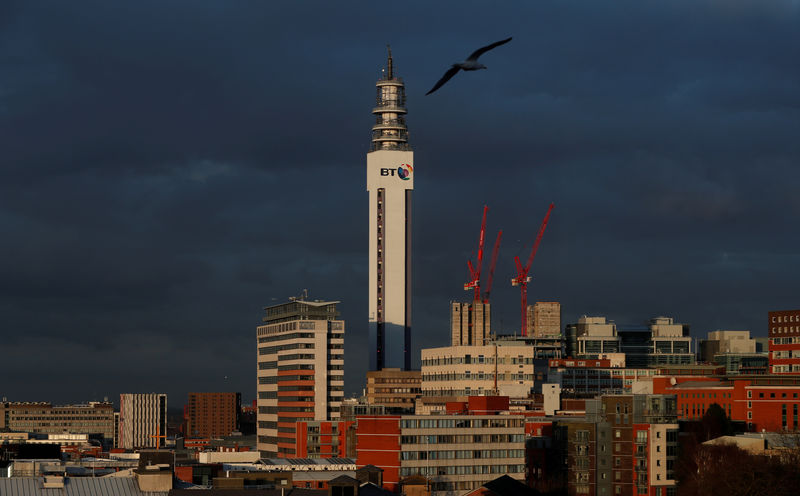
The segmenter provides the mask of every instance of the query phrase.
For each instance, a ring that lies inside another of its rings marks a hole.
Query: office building
[[[218,438],[230,435],[234,432],[239,431],[239,418],[241,410],[241,393],[229,392],[203,392],[201,393],[189,393],[185,412],[186,428],[186,435],[190,437],[213,438]]]
[[[718,404],[731,420],[745,423],[749,431],[756,432],[766,431],[773,432],[800,431],[800,377],[783,376],[779,375],[714,377],[702,374],[676,375],[666,373],[653,378],[653,393],[676,395],[679,420],[700,420],[713,404]]]
[[[628,394],[634,392],[633,388],[635,383],[650,383],[659,370],[655,368],[625,368],[624,363],[620,366],[609,359],[553,359],[549,361],[548,382],[560,384],[563,396],[574,398],[592,398],[600,395],[615,394]]]
[[[258,353],[257,358],[257,403],[258,407],[257,420],[258,449],[265,458],[294,456],[296,449],[296,422],[335,420],[340,417],[340,407],[344,393],[344,341],[345,323],[339,317],[335,301],[309,301],[303,298],[293,298],[287,303],[266,307],[262,325],[257,328]]]
[[[115,425],[113,404],[106,402],[91,402],[84,404],[55,406],[47,402],[0,402],[0,431],[6,430],[42,434],[87,434],[91,437],[101,440],[106,447],[113,446]]]
[[[492,394],[514,398],[527,398],[535,384],[533,348],[525,343],[510,341],[494,341],[489,344],[480,346],[455,346],[423,349],[421,353],[422,357],[422,396],[416,413],[427,413],[443,410],[447,401],[460,401],[474,395]]]
[[[166,443],[167,425],[167,395],[162,393],[122,393],[120,397],[119,434],[119,447],[127,449],[164,447]]]
[[[405,121],[405,92],[403,80],[394,75],[392,57],[389,51],[387,67],[383,77],[377,83],[377,100],[373,111],[376,121],[372,129],[372,142],[367,158],[367,188],[369,195],[369,320],[370,370],[380,370],[384,368],[400,368],[406,370],[411,369],[411,241],[412,195],[416,171]]]
[[[367,371],[366,400],[369,405],[383,405],[388,413],[413,413],[416,401],[421,395],[421,371],[394,369],[384,369],[380,371]]]
[[[603,317],[592,317],[582,316],[577,323],[567,326],[565,332],[567,356],[578,359],[597,359],[604,355],[619,353],[624,353],[626,366],[638,368],[662,365],[691,364],[697,361],[692,349],[692,339],[689,334],[689,325],[677,323],[670,317],[657,317],[649,320],[646,325],[619,326]]]
[[[769,356],[767,352],[757,352],[757,340],[750,338],[750,331],[740,331],[719,330],[708,333],[708,338],[699,341],[698,346],[700,360],[707,363],[714,363],[725,366],[727,374],[766,374],[769,369]]]

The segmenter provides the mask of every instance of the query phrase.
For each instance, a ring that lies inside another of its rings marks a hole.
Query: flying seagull
[[[478,49],[469,56],[464,62],[453,64],[429,92],[425,93],[428,95],[434,92],[442,86],[456,74],[460,70],[471,71],[481,69],[486,69],[487,67],[477,62],[477,59],[486,52],[498,46],[505,44],[512,40],[512,37],[493,43]]]

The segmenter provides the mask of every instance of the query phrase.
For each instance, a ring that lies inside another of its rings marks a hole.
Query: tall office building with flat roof
[[[295,298],[284,304],[266,307],[262,325],[257,327],[257,381],[257,436],[257,445],[262,457],[293,457],[296,453],[296,421],[322,421],[339,419],[344,386],[344,321],[340,320],[335,301],[308,300]]]
[[[369,328],[370,370],[380,370],[384,368],[400,368],[408,371],[411,367],[411,216],[415,169],[405,121],[405,94],[403,81],[394,75],[391,52],[389,52],[387,67],[383,77],[376,83],[377,98],[373,113],[376,119],[372,131],[371,147],[367,157],[367,189],[369,193]]]
[[[167,423],[167,395],[162,393],[122,393],[120,397],[119,436],[118,446],[125,449],[162,447],[166,445]]]

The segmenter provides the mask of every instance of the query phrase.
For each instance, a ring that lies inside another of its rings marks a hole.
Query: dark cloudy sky
[[[532,270],[530,300],[561,300],[566,323],[586,313],[632,325],[661,314],[689,324],[696,338],[716,329],[747,329],[765,336],[768,310],[800,308],[800,4],[795,0],[558,1],[526,2],[292,2],[288,1],[48,2],[6,0],[0,4],[0,394],[11,400],[87,401],[126,392],[168,392],[171,406],[184,404],[187,391],[236,390],[255,397],[255,330],[262,308],[308,289],[312,298],[339,300],[347,324],[346,373],[348,394],[361,389],[366,368],[367,276],[367,201],[365,169],[377,80],[391,42],[397,73],[406,80],[411,138],[415,153],[414,344],[417,365],[419,349],[448,343],[448,301],[465,298],[466,262],[476,245],[482,205],[489,204],[489,244],[499,228],[505,229],[493,296],[495,329],[513,331],[519,326],[519,291],[509,285],[515,254],[525,258],[549,202],[557,204]],[[480,46],[512,35],[514,40],[481,58],[489,70],[460,74],[432,96],[423,96],[448,66]]]

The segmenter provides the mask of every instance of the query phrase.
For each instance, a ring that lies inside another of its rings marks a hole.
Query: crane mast
[[[485,236],[486,221],[487,213],[489,209],[488,206],[484,205],[481,227],[479,238],[479,245],[476,263],[477,267],[473,267],[471,259],[467,263],[470,273],[471,278],[469,282],[464,284],[464,290],[467,291],[471,289],[474,291],[474,301],[480,301],[480,279],[483,256],[483,252]]]
[[[512,286],[520,286],[521,292],[521,336],[527,336],[527,284],[531,279],[528,275],[531,266],[534,259],[546,227],[551,212],[555,205],[551,203],[540,227],[538,234],[526,264],[523,268],[519,256],[515,256],[515,263],[517,271],[517,276],[511,279]]]
[[[494,246],[490,265],[488,278],[484,295],[484,303],[489,303],[490,296],[496,264],[503,232],[501,229],[498,233]]]

